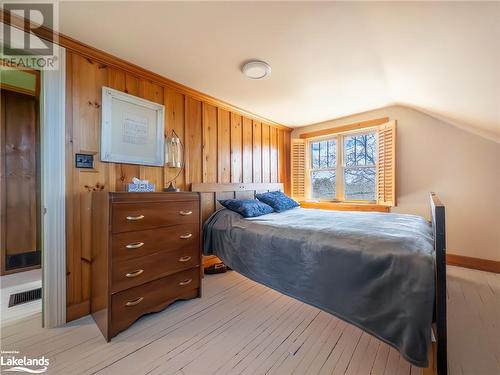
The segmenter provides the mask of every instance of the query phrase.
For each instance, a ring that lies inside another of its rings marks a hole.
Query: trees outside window
[[[376,164],[377,142],[376,131],[362,133],[339,135],[333,138],[310,142],[310,195],[312,199],[337,201],[376,201]]]

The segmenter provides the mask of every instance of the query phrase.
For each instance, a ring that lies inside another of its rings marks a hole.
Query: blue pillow
[[[226,200],[219,200],[219,203],[228,209],[240,214],[245,218],[261,216],[262,215],[268,214],[273,212],[273,208],[266,204],[256,199],[246,199],[242,200],[234,199],[230,199]]]
[[[259,194],[256,194],[256,198],[261,201],[270,206],[277,212],[282,212],[299,206],[299,203],[289,197],[283,193],[279,191],[274,191],[276,192],[271,192]]]

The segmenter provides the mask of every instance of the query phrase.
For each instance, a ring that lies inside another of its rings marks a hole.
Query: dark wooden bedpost
[[[445,207],[441,202],[435,193],[430,193],[431,212],[434,237],[435,254],[436,264],[436,284],[435,313],[435,335],[437,342],[437,375],[447,375],[447,316],[446,271],[446,246],[445,223]]]

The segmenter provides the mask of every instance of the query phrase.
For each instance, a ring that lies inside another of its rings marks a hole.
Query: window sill
[[[311,208],[331,210],[348,211],[360,211],[383,212],[390,212],[390,207],[388,206],[379,205],[374,203],[355,203],[333,202],[305,201],[301,201],[300,203],[302,208]]]

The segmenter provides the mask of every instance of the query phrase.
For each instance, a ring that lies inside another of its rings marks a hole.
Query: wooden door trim
[[[44,98],[41,122],[41,148],[43,155],[41,167],[42,172],[41,183],[41,194],[42,228],[43,234],[41,247],[42,251],[43,293],[43,325],[48,329],[66,324],[66,204],[65,200],[66,192],[66,138],[65,117],[66,83],[66,57],[65,50],[61,47],[60,54],[60,69],[56,71],[43,71],[43,88]]]
[[[0,83],[0,90],[5,90],[14,92],[25,95],[37,97],[37,96],[36,92],[26,89],[18,87],[4,83]]]

